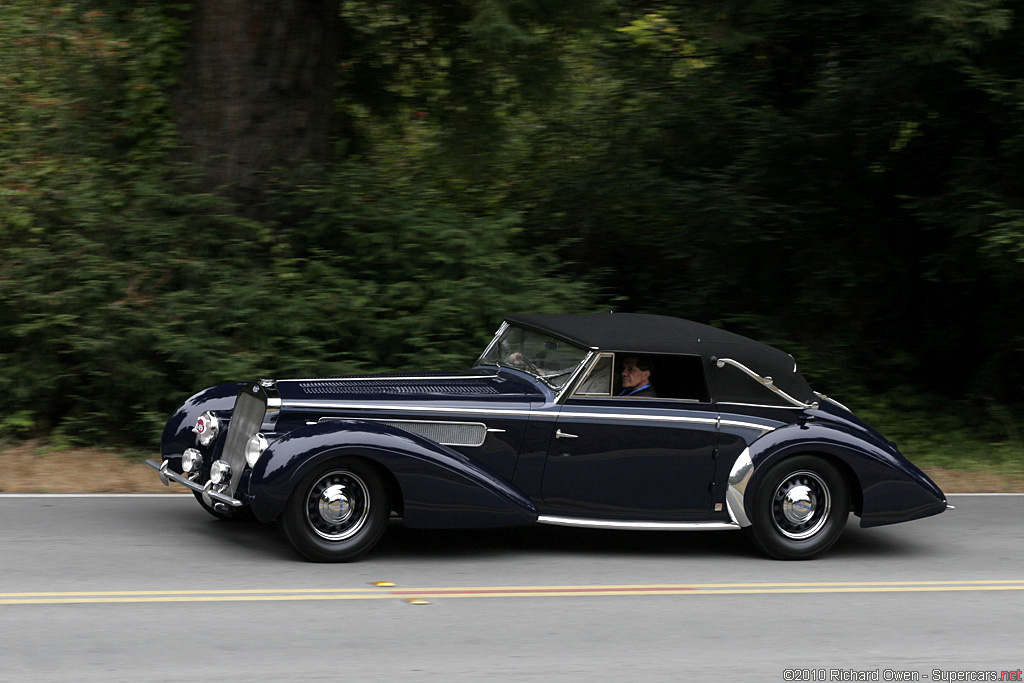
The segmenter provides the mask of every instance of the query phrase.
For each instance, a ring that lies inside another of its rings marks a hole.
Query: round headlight
[[[185,474],[190,475],[197,473],[201,469],[203,462],[202,454],[197,449],[189,448],[183,453],[181,463],[182,470]]]
[[[218,418],[211,411],[206,411],[197,418],[197,422],[193,430],[196,433],[198,442],[204,446],[209,446],[216,439],[220,426]]]
[[[215,460],[211,467],[210,480],[217,485],[226,484],[230,481],[231,475],[231,467],[226,461],[220,460]]]
[[[254,467],[259,458],[269,445],[267,440],[262,433],[257,433],[252,436],[246,444],[245,453],[245,457],[247,462],[250,467]]]

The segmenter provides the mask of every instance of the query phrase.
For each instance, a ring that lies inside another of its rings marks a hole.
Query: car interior
[[[580,382],[572,396],[579,398],[601,398],[616,397],[621,389],[620,378],[623,360],[631,356],[641,356],[653,364],[651,381],[659,399],[670,399],[694,402],[709,402],[709,395],[704,374],[703,357],[694,355],[645,354],[623,353],[603,353],[584,380]]]

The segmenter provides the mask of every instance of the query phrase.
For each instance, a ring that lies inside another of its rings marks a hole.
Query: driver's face
[[[621,384],[624,389],[630,389],[641,386],[647,382],[650,376],[650,371],[642,371],[636,366],[637,361],[637,357],[626,357],[623,362],[623,366],[621,372]]]

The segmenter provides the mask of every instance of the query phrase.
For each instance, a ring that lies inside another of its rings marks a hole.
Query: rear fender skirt
[[[767,434],[751,444],[748,450],[753,469],[744,491],[744,508],[752,510],[753,497],[762,476],[773,464],[787,457],[803,453],[820,454],[837,461],[852,479],[852,501],[860,500],[861,527],[873,527],[918,519],[943,512],[947,507],[944,493],[920,470],[910,462],[894,447],[884,447],[873,440],[868,440],[842,425],[819,422],[781,428]]]
[[[295,487],[308,472],[333,459],[349,456],[371,461],[391,473],[400,488],[403,501],[403,521],[407,527],[427,528],[490,527],[521,525],[536,522],[538,514],[533,502],[507,482],[456,451],[395,427],[381,424],[351,420],[308,425],[295,430],[272,443],[253,468],[248,491],[253,512],[260,521],[270,521],[278,516]]]

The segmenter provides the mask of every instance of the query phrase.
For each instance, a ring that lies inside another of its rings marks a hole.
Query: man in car
[[[625,356],[623,360],[623,364],[620,376],[622,389],[618,396],[623,397],[656,397],[657,395],[652,384],[651,379],[654,369],[653,363],[648,359],[642,356]]]

